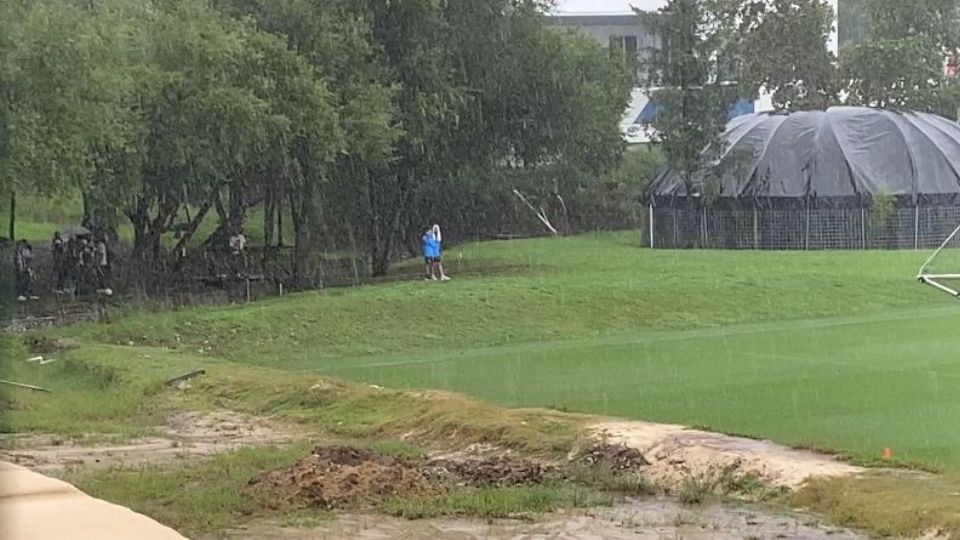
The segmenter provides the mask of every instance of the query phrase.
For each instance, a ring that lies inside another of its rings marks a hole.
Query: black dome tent
[[[836,107],[823,111],[756,114],[735,119],[727,125],[723,153],[717,161],[694,174],[686,183],[677,171],[666,167],[656,176],[644,195],[649,206],[648,229],[651,245],[664,248],[693,247],[764,249],[831,249],[936,247],[960,222],[960,124],[932,114],[854,107]]]

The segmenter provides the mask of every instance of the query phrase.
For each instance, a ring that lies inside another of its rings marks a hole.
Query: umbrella
[[[66,238],[77,238],[85,236],[89,236],[92,234],[90,230],[83,226],[74,224],[76,225],[69,225],[65,227],[61,230],[61,234]]]

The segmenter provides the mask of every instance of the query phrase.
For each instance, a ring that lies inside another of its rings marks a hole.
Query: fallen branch
[[[4,384],[17,387],[29,389],[35,391],[45,392],[48,393],[52,393],[52,391],[46,388],[41,387],[27,384],[4,380],[0,380],[0,384]]]
[[[555,236],[559,235],[558,231],[554,228],[546,216],[542,209],[539,210],[532,205],[517,189],[513,189],[513,193],[532,211],[534,212],[539,219],[548,229]]]
[[[569,212],[566,204],[564,200],[560,194],[556,192],[556,197],[560,202],[563,213],[561,227],[564,231],[565,234],[571,234],[570,220],[569,216]]]
[[[165,382],[165,385],[170,386],[176,385],[190,380],[198,376],[203,375],[206,373],[204,369],[197,369],[190,372],[180,376],[170,379]]]

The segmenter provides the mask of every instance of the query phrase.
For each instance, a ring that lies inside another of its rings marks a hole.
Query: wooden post
[[[915,228],[914,249],[917,250],[919,249],[919,204],[917,203],[915,207]]]
[[[702,243],[701,248],[704,249],[708,248],[708,235],[707,212],[707,208],[705,203],[703,203],[702,212],[702,228]]]
[[[12,242],[16,241],[15,235],[16,209],[16,198],[15,193],[11,193],[10,197],[9,212],[9,228],[8,230],[9,238]]]
[[[865,208],[861,208],[861,231],[862,249],[865,250],[867,249],[866,232],[866,227],[865,223],[866,217],[866,212]]]
[[[649,207],[649,246],[651,249],[655,249],[654,231],[655,221],[654,208],[652,204]]]
[[[678,239],[678,234],[677,227],[678,229],[677,217],[677,213],[675,207],[673,212],[671,212],[673,220],[673,245],[670,247],[674,249],[677,247]]]

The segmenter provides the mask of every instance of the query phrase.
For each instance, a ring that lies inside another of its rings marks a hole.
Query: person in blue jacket
[[[435,224],[425,232],[421,239],[421,247],[424,258],[427,276],[427,280],[436,280],[447,281],[450,279],[445,273],[442,264],[442,236],[439,225]]]
[[[436,243],[433,237],[433,232],[431,228],[425,232],[421,238],[421,249],[424,260],[426,275],[426,280],[438,280],[434,272],[434,265],[433,263]]]

